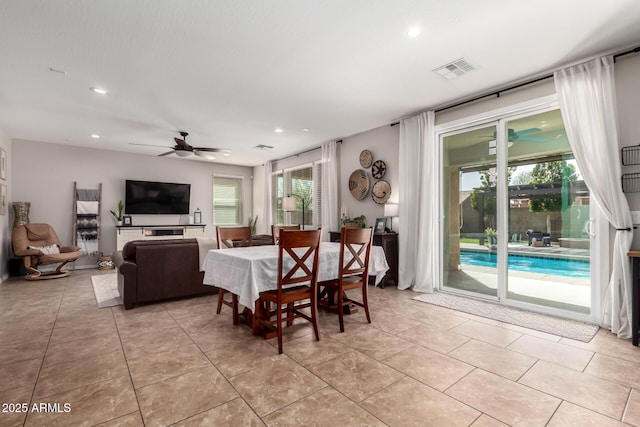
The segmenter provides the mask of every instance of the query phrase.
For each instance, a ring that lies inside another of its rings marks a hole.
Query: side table
[[[380,246],[383,248],[389,268],[385,276],[380,283],[380,287],[383,288],[391,281],[396,287],[398,283],[398,233],[394,232],[387,232],[383,233],[374,233],[373,238],[373,245]],[[340,242],[341,233],[338,231],[330,231],[329,234],[331,242]]]
[[[633,250],[628,252],[628,256],[632,259],[633,263],[632,284],[631,282],[632,290],[632,299],[631,303],[632,309],[631,317],[632,321],[632,344],[638,347],[640,323],[640,294],[639,290],[640,282],[640,250]]]

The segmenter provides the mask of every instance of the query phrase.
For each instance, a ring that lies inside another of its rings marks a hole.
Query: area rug
[[[595,335],[600,327],[596,325],[528,311],[491,302],[439,292],[435,292],[431,294],[424,294],[411,298],[415,300],[448,308],[511,324],[528,328],[588,343]]]
[[[96,275],[91,277],[91,279],[97,303],[100,308],[112,307],[113,306],[122,305],[123,303],[117,288],[117,278],[116,274],[104,274],[102,275]]]

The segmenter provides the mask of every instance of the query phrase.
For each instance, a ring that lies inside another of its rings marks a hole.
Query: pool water
[[[514,270],[578,278],[590,278],[590,263],[587,261],[550,258],[534,257],[516,254],[509,254],[508,259],[508,270]],[[495,252],[491,253],[468,251],[460,251],[460,263],[468,265],[480,266],[496,268],[497,262],[497,256]]]

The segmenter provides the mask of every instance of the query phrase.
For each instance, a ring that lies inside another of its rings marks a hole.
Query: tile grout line
[[[33,386],[30,398],[29,405],[29,409],[34,403],[34,396],[36,387],[41,373],[44,366],[44,362],[50,343],[52,337],[63,300],[66,293],[69,280],[69,277],[65,277],[65,282],[64,289],[60,298],[53,323],[51,327],[51,331],[48,338],[47,343],[38,372],[36,376],[36,380]],[[27,420],[31,411],[29,410],[25,416],[23,421],[23,425],[26,425]]]

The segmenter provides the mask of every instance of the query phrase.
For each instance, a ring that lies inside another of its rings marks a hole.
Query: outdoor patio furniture
[[[542,246],[550,246],[551,239],[549,233],[544,233],[540,231],[530,229],[525,233],[528,237],[528,246],[532,246],[534,242],[542,242]]]

